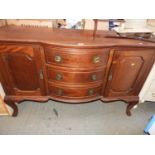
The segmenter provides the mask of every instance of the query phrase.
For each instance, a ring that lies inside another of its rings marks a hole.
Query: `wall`
[[[44,19],[46,20],[42,19],[36,19],[38,20],[34,19],[25,20],[23,19],[16,19],[12,20],[7,20],[8,25],[15,25],[20,26],[21,25],[34,26],[49,27],[53,27],[52,20]]]
[[[149,19],[148,21],[147,19],[147,24],[148,28],[152,30],[154,33],[155,36],[155,19]]]

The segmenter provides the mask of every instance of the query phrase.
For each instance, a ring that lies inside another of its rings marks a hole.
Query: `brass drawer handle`
[[[61,80],[63,79],[63,75],[58,73],[57,75],[56,73],[56,80],[60,81]]]
[[[58,89],[57,91],[57,95],[62,96],[63,94],[63,90],[62,89]]]
[[[88,92],[89,97],[90,96],[94,94],[94,90],[93,89],[89,89]]]
[[[92,80],[95,81],[97,80],[97,78],[95,74],[94,73],[91,77]]]
[[[94,56],[93,61],[93,63],[99,63],[101,60],[100,56]]]
[[[58,55],[56,55],[55,58],[55,62],[60,63],[62,61],[62,57]]]

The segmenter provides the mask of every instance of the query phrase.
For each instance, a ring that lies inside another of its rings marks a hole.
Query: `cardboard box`
[[[0,115],[11,115],[12,113],[12,109],[4,103],[5,92],[4,91],[0,82]]]

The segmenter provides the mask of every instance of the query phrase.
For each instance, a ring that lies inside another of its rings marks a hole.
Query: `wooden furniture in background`
[[[109,20],[108,19],[103,21],[101,20],[99,20],[97,24],[97,30],[107,30],[105,31],[109,30]],[[85,30],[94,30],[94,25],[95,23],[93,19],[83,19],[84,27]],[[95,21],[97,20],[96,18]]]
[[[130,111],[139,101],[138,95],[155,60],[155,44],[138,40],[126,39],[120,39],[100,37],[93,38],[93,31],[87,30],[76,30],[56,29],[9,26],[7,29],[4,27],[0,29],[0,79],[6,93],[5,102],[14,109],[13,117],[17,115],[18,109],[15,102],[19,103],[25,100],[28,100],[44,102],[50,99],[62,102],[71,103],[83,103],[101,99],[100,100],[107,102],[120,100],[127,103],[127,110],[126,108],[127,115],[131,115]],[[98,34],[109,34],[109,31],[99,31]]]
[[[95,37],[97,33],[97,30],[109,30],[109,19],[95,19],[93,20],[94,22],[94,29],[93,27],[94,32],[93,36]],[[126,22],[122,19],[113,19],[113,22],[118,23],[116,24],[120,27],[122,27],[122,23],[123,24]],[[106,24],[106,29],[105,26],[105,22]],[[102,26],[101,24],[102,22]]]
[[[100,22],[107,22],[108,24],[108,29],[106,30],[109,30],[109,20],[107,19],[108,20],[97,19],[92,20],[94,21],[94,31],[93,35],[95,38],[98,28],[99,21]]]

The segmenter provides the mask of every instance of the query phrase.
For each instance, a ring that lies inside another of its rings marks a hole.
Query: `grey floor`
[[[19,114],[16,118],[8,116],[0,116],[0,135],[7,134],[36,134],[34,135],[41,134],[55,134],[59,135],[66,134],[78,134],[93,135],[91,134],[100,135],[139,135],[144,134],[143,131],[148,122],[150,117],[155,113],[155,103],[148,102],[140,104],[138,108],[132,111],[133,115],[130,117],[126,116],[125,113],[126,104],[122,102],[116,102],[105,104],[100,101],[98,101],[86,104],[65,104],[57,102],[51,101],[45,103],[27,102],[29,101],[21,103],[23,104],[18,105],[19,109]]]

